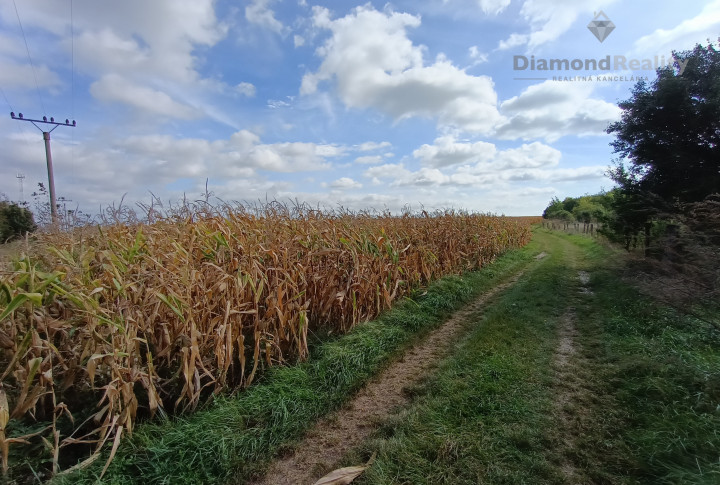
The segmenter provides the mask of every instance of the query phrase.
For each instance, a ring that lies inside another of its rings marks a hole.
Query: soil
[[[584,483],[582,471],[577,469],[571,458],[577,442],[589,418],[588,407],[582,404],[588,401],[588,388],[584,385],[583,366],[583,358],[579,352],[579,334],[576,326],[577,316],[575,307],[570,307],[561,318],[558,330],[558,345],[555,352],[553,366],[555,374],[554,379],[554,406],[558,432],[562,445],[561,461],[560,466],[567,484]],[[584,271],[578,271],[578,278],[580,285],[577,291],[581,294],[593,294],[586,285],[590,282],[590,274]]]
[[[270,466],[265,477],[254,485],[292,485],[311,484],[332,470],[342,457],[353,448],[359,445],[384,421],[400,407],[409,404],[410,398],[405,389],[419,384],[450,351],[469,325],[478,321],[478,316],[489,299],[516,283],[525,271],[521,271],[509,281],[493,288],[465,308],[457,312],[440,327],[432,332],[382,372],[362,390],[343,408],[318,422],[308,433],[303,441],[296,446],[293,454],[279,459]],[[545,257],[543,252],[538,258]]]

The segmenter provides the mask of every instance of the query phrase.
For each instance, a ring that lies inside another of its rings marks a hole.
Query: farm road
[[[540,239],[542,249],[531,263],[508,280],[482,295],[472,303],[456,313],[441,326],[391,364],[341,409],[318,422],[291,452],[273,462],[262,480],[253,483],[257,485],[311,484],[334,469],[348,464],[348,456],[357,457],[357,449],[374,448],[372,440],[382,426],[404,414],[413,406],[414,397],[408,392],[431,378],[442,363],[456,353],[463,351],[460,347],[467,336],[483,326],[486,311],[497,304],[497,300],[508,299],[504,294],[521,281],[527,282],[539,268],[545,267],[548,259],[561,260],[562,271],[567,275],[562,298],[563,306],[552,319],[554,329],[548,334],[545,353],[547,363],[545,391],[553,396],[549,408],[549,436],[556,444],[551,474],[553,483],[582,483],[585,477],[572,458],[574,448],[579,435],[590,419],[577,413],[576,402],[589,400],[588,392],[583,383],[581,342],[576,324],[577,315],[576,306],[581,305],[581,300],[593,296],[588,287],[589,274],[581,268],[582,253],[575,245],[549,234],[541,234]],[[362,483],[396,483],[388,480],[365,477],[357,480]],[[504,305],[513,306],[526,303],[507,301]],[[404,478],[397,483],[417,483]],[[441,483],[456,483],[449,477]],[[432,483],[432,479],[428,477],[423,483]]]

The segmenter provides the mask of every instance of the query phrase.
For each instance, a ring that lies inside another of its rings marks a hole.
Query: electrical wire
[[[31,57],[29,48],[22,24],[20,18],[18,9],[15,0],[13,2],[17,18],[24,41],[29,62],[31,66],[36,86],[36,89],[42,110],[43,114],[47,115],[42,98],[40,91],[36,73]]]
[[[4,90],[0,87],[0,94],[1,92],[4,99],[10,108],[10,111],[13,112],[15,111],[12,106],[7,97],[5,94]]]
[[[73,0],[70,0],[70,10],[71,44],[71,115],[73,122],[75,119],[75,103],[74,60],[74,23],[73,4]],[[74,128],[71,132],[71,173],[73,180],[75,177],[75,132]]]
[[[71,115],[74,120],[75,116],[74,107],[75,99],[75,94],[74,71],[74,27],[73,4],[73,0],[70,0],[70,10],[71,44]]]

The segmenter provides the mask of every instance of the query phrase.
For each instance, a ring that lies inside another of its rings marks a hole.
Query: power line
[[[13,0],[13,3],[20,28],[24,41],[29,62],[31,66],[36,86],[36,89],[43,113],[43,114],[47,114],[44,105],[40,91],[36,73],[31,57],[26,37],[24,32],[15,0]]]
[[[71,114],[72,118],[75,118],[74,106],[75,102],[74,64],[74,23],[73,4],[73,0],[70,0],[71,40]],[[74,139],[75,133],[74,129],[71,133],[71,172],[74,179],[75,176],[75,141]]]
[[[1,92],[4,99],[10,108],[11,111],[15,111],[14,110],[12,106],[4,92],[4,91],[0,86],[0,94]]]
[[[74,75],[74,27],[73,4],[73,0],[70,0],[70,9],[71,31],[71,115],[74,119],[75,116],[74,109],[75,94]]]

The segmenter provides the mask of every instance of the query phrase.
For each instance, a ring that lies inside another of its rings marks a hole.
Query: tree
[[[573,220],[573,216],[569,211],[565,209],[565,202],[561,202],[556,196],[551,201],[547,208],[543,211],[543,218],[548,219],[554,219],[558,220],[569,221]],[[570,199],[566,198],[565,201]]]
[[[23,237],[26,233],[35,231],[37,227],[34,221],[33,214],[27,209],[16,204],[5,201],[0,201],[0,243]]]
[[[611,145],[620,158],[608,174],[628,194],[638,194],[658,209],[665,210],[675,202],[698,202],[720,188],[720,53],[711,43],[706,47],[698,45],[691,51],[673,52],[676,61],[674,66],[657,70],[657,79],[649,84],[643,81],[638,82],[633,89],[631,98],[620,103],[622,118],[608,127],[607,133],[617,136]],[[630,162],[626,168],[624,161]]]

